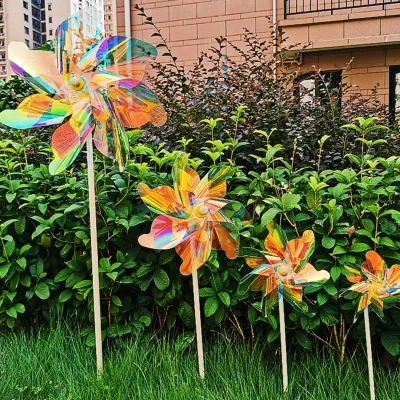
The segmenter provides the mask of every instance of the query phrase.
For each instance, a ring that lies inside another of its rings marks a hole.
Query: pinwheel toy
[[[382,320],[384,316],[383,311],[384,301],[395,295],[400,294],[400,265],[394,265],[390,268],[386,268],[384,260],[374,251],[368,251],[366,254],[366,259],[361,267],[361,271],[348,266],[345,267],[351,274],[347,276],[347,279],[354,284],[343,291],[342,296],[347,296],[351,293],[359,293],[361,296],[355,316],[355,320],[363,310],[364,318],[366,338],[371,399],[375,399],[375,394],[373,370],[371,342],[369,316],[369,308],[373,310]]]
[[[236,202],[224,199],[227,189],[226,181],[231,168],[214,168],[201,180],[196,171],[186,166],[186,162],[183,157],[177,161],[172,174],[174,183],[173,187],[163,186],[152,189],[142,182],[138,187],[140,196],[148,207],[158,215],[152,223],[151,232],[140,236],[138,241],[142,246],[155,249],[170,249],[174,248],[183,261],[179,271],[184,275],[192,274],[196,323],[196,330],[200,376],[204,379],[204,367],[197,271],[208,259],[213,249],[222,249],[231,260],[239,255],[239,230],[233,221],[235,218],[246,219],[247,214],[243,206]]]
[[[95,322],[97,365],[98,371],[102,371],[102,353],[97,238],[93,154],[93,141],[98,151],[112,159],[122,171],[128,161],[129,151],[129,142],[125,127],[136,128],[148,123],[161,126],[166,120],[166,114],[157,97],[143,82],[146,64],[158,54],[154,46],[136,39],[119,36],[103,38],[99,30],[94,38],[84,35],[90,22],[81,17],[88,13],[81,12],[62,22],[56,31],[55,52],[39,50],[31,50],[23,43],[11,42],[8,49],[9,62],[13,71],[39,92],[25,99],[16,110],[5,110],[0,115],[0,122],[15,129],[24,129],[63,124],[56,129],[52,137],[52,145],[55,158],[49,167],[50,174],[58,174],[71,165],[86,142],[87,148],[89,199],[92,256],[93,295]]]
[[[250,248],[242,248],[241,254],[253,271],[244,278],[239,286],[239,293],[244,293],[248,290],[257,291],[262,291],[262,307],[266,315],[274,305],[279,304],[280,326],[282,354],[283,378],[283,387],[286,392],[288,385],[285,327],[284,308],[284,298],[298,311],[306,312],[308,307],[303,298],[303,288],[316,285],[321,285],[329,279],[330,275],[327,271],[317,271],[308,261],[314,250],[315,245],[313,231],[304,231],[302,238],[288,241],[282,228],[274,224],[268,226],[269,234],[265,241],[265,252]]]

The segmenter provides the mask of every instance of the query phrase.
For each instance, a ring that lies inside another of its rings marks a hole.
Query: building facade
[[[116,14],[117,16],[116,9],[116,0],[104,0],[104,24],[105,32],[106,36],[113,36],[117,35],[117,27]]]
[[[45,0],[47,35],[48,40],[54,40],[55,36],[55,31],[62,21],[79,11],[82,10],[85,23],[85,28],[88,35],[94,35],[97,29],[104,30],[104,0]]]
[[[215,37],[224,36],[236,46],[240,48],[244,46],[243,40],[244,28],[256,33],[262,38],[271,38],[274,21],[286,38],[286,47],[294,45],[289,56],[293,58],[293,67],[305,72],[317,69],[334,75],[368,96],[377,84],[379,99],[396,107],[396,90],[400,93],[400,0],[188,0],[117,0],[117,33],[131,35],[154,43],[159,38],[151,36],[153,32],[151,26],[143,24],[143,17],[137,15],[134,5],[138,3],[161,29],[164,36],[168,38],[172,51],[182,65],[191,66],[201,52],[209,49]],[[241,58],[231,46],[226,49],[230,56],[239,60]],[[296,48],[306,47],[301,57],[296,57]],[[313,83],[307,82],[308,88]]]
[[[12,41],[18,41],[23,42],[31,48],[36,48],[46,41],[45,19],[44,10],[44,0],[4,0],[0,2],[0,79],[6,78],[9,71],[7,63],[7,45]]]

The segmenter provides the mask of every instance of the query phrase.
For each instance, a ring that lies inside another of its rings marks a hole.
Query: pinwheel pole
[[[288,388],[288,383],[287,360],[286,337],[285,321],[284,304],[284,299],[282,295],[280,295],[279,302],[279,308],[280,330],[281,347],[282,365],[283,387],[284,392],[286,392]]]
[[[101,316],[100,299],[99,276],[98,248],[97,237],[96,205],[95,182],[94,167],[93,146],[92,135],[90,133],[87,139],[87,157],[88,179],[89,201],[90,223],[91,245],[92,270],[93,290],[94,323],[96,350],[97,370],[100,375],[103,369],[102,333],[101,328]]]
[[[366,340],[367,352],[368,366],[369,380],[370,392],[370,396],[371,400],[375,400],[374,374],[373,370],[372,351],[371,340],[370,329],[369,314],[368,305],[364,310],[364,318],[365,326]]]
[[[198,276],[197,269],[193,269],[192,274],[193,290],[194,298],[195,319],[196,327],[196,332],[197,348],[198,358],[199,374],[201,379],[204,379],[205,375],[204,362],[203,345],[202,336],[201,315],[199,293]]]

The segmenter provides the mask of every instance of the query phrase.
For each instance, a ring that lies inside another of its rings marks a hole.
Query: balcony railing
[[[391,4],[400,3],[400,0],[330,0],[284,0],[284,19],[291,15],[295,15],[318,12],[329,12],[333,14],[335,10],[339,10],[375,6],[381,6],[383,10],[387,5]]]

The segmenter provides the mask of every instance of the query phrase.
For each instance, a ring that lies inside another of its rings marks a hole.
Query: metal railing
[[[324,12],[329,11],[332,15],[335,10],[337,10],[376,6],[381,6],[384,10],[386,5],[400,3],[400,0],[329,0],[284,0],[284,19],[291,15],[295,15],[318,12]]]

